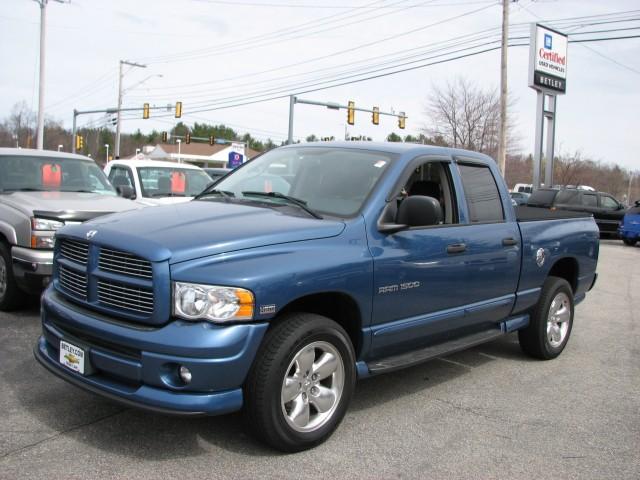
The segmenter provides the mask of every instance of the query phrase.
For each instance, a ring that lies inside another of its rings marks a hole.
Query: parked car
[[[526,204],[530,194],[525,192],[510,192],[510,194],[511,198],[515,201],[516,205],[522,205]]]
[[[608,193],[577,189],[542,188],[533,192],[526,204],[530,206],[589,213],[593,215],[601,233],[609,235],[617,235],[619,224],[625,214],[625,206]]]
[[[206,188],[211,182],[211,178],[198,166],[182,163],[147,160],[124,160],[120,159],[109,162],[104,169],[109,179],[114,186],[120,188],[124,187],[128,193],[127,197],[135,200],[139,203],[146,206],[187,202]]]
[[[210,177],[213,181],[217,181],[218,180],[233,170],[229,168],[212,168],[206,167],[202,169],[210,176]]]
[[[626,212],[620,225],[618,231],[620,237],[626,245],[633,246],[640,238],[640,201],[636,201],[634,206],[629,208]]]
[[[91,158],[65,153],[26,149],[0,148],[0,310],[5,311],[18,307],[26,294],[38,294],[48,284],[52,273],[54,238],[57,230],[66,225],[79,223],[108,213],[124,211],[139,208],[134,202],[119,197],[101,170]],[[70,279],[66,277],[60,280],[66,282]]]
[[[518,331],[521,348],[536,358],[551,359],[562,353],[572,330],[575,306],[595,284],[599,242],[597,226],[589,214],[528,208],[516,213],[495,162],[484,154],[404,143],[338,142],[283,146],[244,164],[190,202],[64,228],[57,237],[53,283],[42,297],[42,335],[34,349],[37,360],[52,373],[81,388],[130,405],[161,412],[216,415],[243,409],[252,433],[277,449],[296,452],[320,444],[336,429],[348,408],[357,379],[393,371]],[[295,176],[274,182],[274,164],[289,166],[278,170]],[[69,276],[80,279],[71,284],[63,280]]]

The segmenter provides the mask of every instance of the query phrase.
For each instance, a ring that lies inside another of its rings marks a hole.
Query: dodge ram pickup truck
[[[262,440],[282,451],[298,451],[321,443],[337,428],[349,405],[357,379],[406,367],[517,331],[523,352],[541,359],[553,359],[563,351],[571,334],[575,307],[595,283],[599,249],[598,228],[591,216],[533,208],[514,209],[505,184],[492,158],[468,151],[410,144],[331,142],[277,148],[239,167],[190,202],[124,213],[61,229],[56,238],[53,281],[42,297],[42,335],[34,349],[37,360],[51,372],[79,387],[123,403],[159,412],[189,415],[216,415],[243,409],[248,427]]]
[[[10,310],[20,305],[26,293],[39,294],[48,283],[52,272],[54,237],[57,230],[66,224],[77,223],[109,213],[140,208],[134,202],[120,198],[103,173],[91,158],[66,153],[26,149],[0,148],[0,311]]]

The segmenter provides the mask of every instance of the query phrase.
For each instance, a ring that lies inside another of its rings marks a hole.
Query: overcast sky
[[[428,58],[445,52],[432,50],[444,42],[481,31],[474,45],[498,38],[501,19],[500,2],[483,0],[74,0],[68,5],[50,0],[47,10],[46,114],[71,128],[72,111],[115,107],[117,98],[118,61],[124,59],[144,63],[148,68],[125,69],[123,107],[141,107],[145,101],[157,106],[182,100],[185,122],[223,123],[262,139],[270,137],[279,142],[287,137],[289,100],[281,97],[267,102],[191,114],[195,110],[240,103],[317,88],[331,78],[354,79],[357,73],[389,67],[393,60],[415,66],[454,56]],[[640,169],[640,39],[569,45],[567,94],[559,98],[556,134],[556,154],[581,150],[585,156],[635,169]],[[408,117],[406,131],[398,130],[395,118],[382,117],[380,126],[372,126],[369,113],[358,113],[349,135],[368,135],[381,141],[391,132],[417,134],[428,122],[424,104],[431,89],[461,76],[485,88],[498,88],[500,56],[498,50],[376,79],[302,94],[301,98],[345,104],[351,99],[360,107],[378,106],[384,111],[405,111]],[[0,118],[6,118],[15,103],[22,100],[37,111],[39,28],[39,6],[34,0],[1,0],[0,13]],[[580,38],[638,35],[640,24],[639,0],[521,0],[511,4],[511,36],[528,36],[527,23],[544,20],[550,26],[563,25],[561,19],[621,13],[614,18],[639,20],[591,25],[588,19],[573,22],[566,30]],[[535,91],[527,87],[528,47],[514,47],[509,49],[509,89],[515,104],[510,114],[515,121],[522,151],[532,152],[535,123]],[[294,137],[303,139],[308,135],[345,137],[346,112],[305,105],[296,106]],[[151,120],[125,119],[123,131],[170,130],[174,121],[170,113],[154,111]],[[79,117],[79,125],[101,123],[103,115]],[[580,35],[585,32],[614,29],[619,31]],[[450,50],[462,50],[470,45],[464,44]],[[404,60],[398,58],[411,55],[421,55]]]

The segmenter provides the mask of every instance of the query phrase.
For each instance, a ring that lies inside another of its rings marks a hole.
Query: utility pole
[[[123,65],[128,65],[134,67],[146,68],[146,65],[140,64],[135,63],[124,60],[120,60],[119,65],[119,81],[118,92],[117,113],[116,136],[114,149],[114,153],[115,159],[120,159],[120,146],[121,124],[121,116],[122,100],[123,90],[122,86],[123,80]]]
[[[37,123],[37,149],[42,150],[43,148],[44,134],[44,87],[45,65],[45,59],[46,19],[46,7],[49,0],[35,0],[41,8],[40,23],[40,55],[39,76],[39,101]],[[54,0],[60,3],[66,3],[62,0]]]
[[[498,156],[498,167],[504,178],[506,172],[506,140],[508,89],[507,86],[507,59],[508,45],[509,23],[509,2],[515,0],[502,0],[502,34],[501,57],[500,103],[499,133]]]

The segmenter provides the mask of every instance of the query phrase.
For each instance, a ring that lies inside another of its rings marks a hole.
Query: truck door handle
[[[507,238],[504,238],[502,241],[502,245],[505,246],[513,246],[518,244],[518,241],[515,239],[511,237]]]
[[[460,244],[452,244],[447,246],[447,253],[453,254],[456,253],[461,253],[465,251],[466,251],[466,244],[462,243],[458,243]]]

